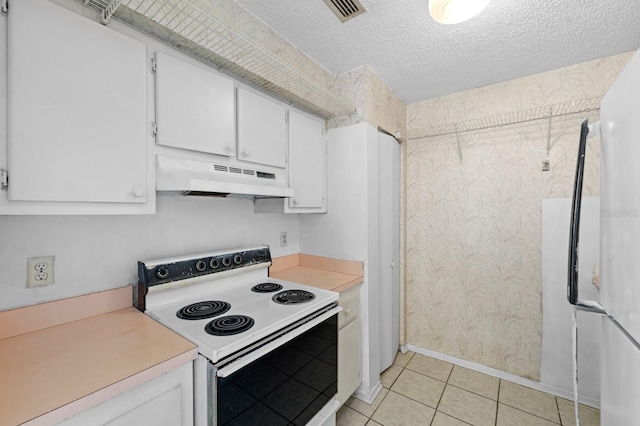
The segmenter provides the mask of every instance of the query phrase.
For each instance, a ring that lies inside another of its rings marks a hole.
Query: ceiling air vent
[[[327,5],[334,13],[340,20],[340,21],[344,23],[352,18],[365,12],[363,5],[357,0],[323,0]]]

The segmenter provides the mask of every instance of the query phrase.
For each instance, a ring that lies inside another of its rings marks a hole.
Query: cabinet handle
[[[225,145],[224,151],[228,153],[232,153],[235,147],[234,145],[227,145],[226,147]]]
[[[251,155],[251,152],[247,149],[246,149],[242,151],[242,155],[245,157],[247,157]]]
[[[294,204],[298,204],[298,200],[294,198],[293,200],[292,198],[292,203]]]
[[[141,198],[145,196],[146,195],[146,191],[141,187],[135,187],[133,191],[133,195],[137,198]]]
[[[349,315],[350,313],[350,308],[345,308],[344,310],[346,315]]]

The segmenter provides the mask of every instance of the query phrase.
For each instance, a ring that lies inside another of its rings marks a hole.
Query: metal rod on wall
[[[418,139],[438,136],[450,134],[458,132],[467,132],[545,119],[567,115],[587,112],[599,109],[599,105],[601,96],[588,98],[516,111],[509,112],[492,116],[476,118],[454,123],[448,123],[432,125],[425,127],[414,127],[408,129],[408,139]]]
[[[459,132],[457,131],[457,127],[456,125],[456,130],[455,135],[456,133],[456,139],[458,154],[460,161],[461,165],[463,161],[460,141],[459,136]]]
[[[543,162],[542,167],[543,172],[550,170],[550,159],[551,137],[552,115],[553,111],[553,107],[549,106],[547,121],[547,135],[546,154],[546,158]]]

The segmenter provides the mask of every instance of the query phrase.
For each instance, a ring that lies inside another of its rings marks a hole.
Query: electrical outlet
[[[287,246],[287,241],[288,243],[287,237],[287,233],[288,232],[284,231],[280,233],[280,246],[283,247]]]
[[[28,288],[45,286],[54,283],[54,256],[28,258],[27,263],[27,286]]]

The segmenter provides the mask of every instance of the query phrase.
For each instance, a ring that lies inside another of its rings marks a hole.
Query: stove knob
[[[233,261],[236,265],[240,265],[242,262],[242,256],[239,254],[237,254],[233,256]]]
[[[166,267],[162,266],[156,270],[156,276],[160,279],[164,279],[168,277],[169,275],[169,271]]]
[[[199,260],[196,264],[195,266],[197,270],[201,272],[205,270],[206,268],[206,262],[202,261],[204,260]]]
[[[231,265],[231,259],[228,257],[224,257],[222,260],[222,262],[223,266],[227,267]]]
[[[216,269],[218,268],[220,263],[217,259],[213,258],[210,262],[210,266],[212,269]]]

